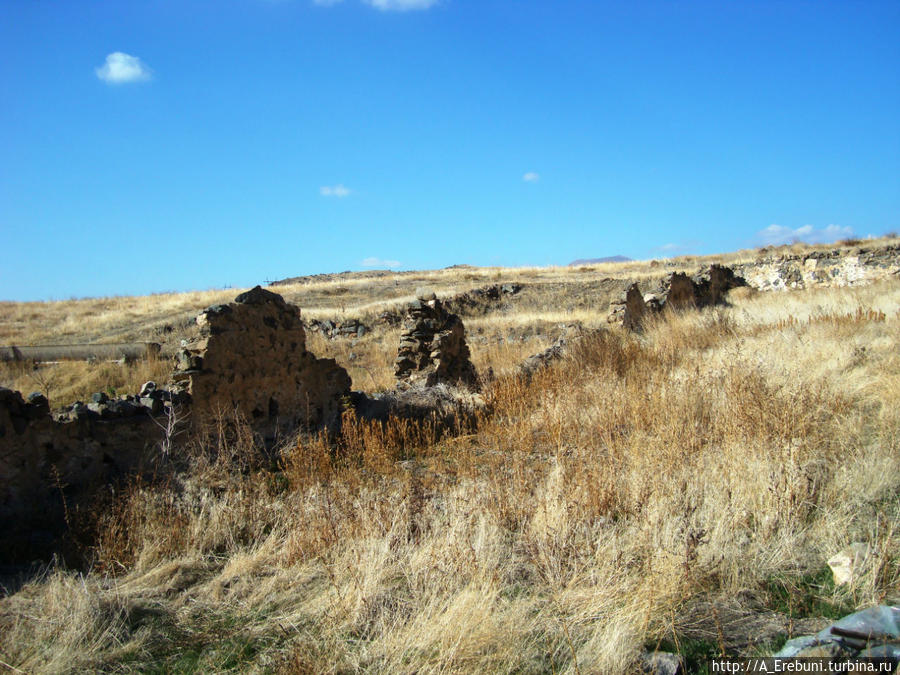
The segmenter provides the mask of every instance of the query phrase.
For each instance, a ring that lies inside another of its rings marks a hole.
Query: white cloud
[[[121,52],[114,52],[107,55],[104,65],[95,69],[97,77],[107,83],[115,85],[150,80],[153,72],[137,57]]]
[[[657,247],[655,247],[658,251],[666,253],[670,253],[679,252],[687,250],[689,246],[685,244],[673,243],[667,243]]]
[[[319,191],[322,196],[329,197],[343,198],[348,196],[351,194],[351,190],[342,184],[338,184],[333,186],[324,186],[320,187]]]
[[[399,11],[422,10],[427,9],[438,3],[437,0],[364,0],[365,3],[382,11]]]
[[[361,266],[371,268],[386,268],[390,269],[399,268],[402,264],[396,260],[387,260],[376,257],[367,257],[361,261]]]
[[[522,180],[526,182],[536,182],[540,180],[540,175],[535,172],[528,172],[523,175]]]
[[[703,245],[701,241],[697,240],[684,240],[679,242],[671,242],[661,245],[653,247],[651,250],[656,253],[665,256],[674,256],[686,254],[694,251]]]
[[[854,233],[851,227],[831,224],[823,228],[817,228],[808,224],[794,229],[776,224],[771,225],[757,233],[757,238],[766,245],[781,245],[799,241],[810,243],[830,243],[840,239],[853,237]]]

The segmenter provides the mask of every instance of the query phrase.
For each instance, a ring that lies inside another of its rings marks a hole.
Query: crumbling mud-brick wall
[[[19,392],[0,388],[0,560],[9,561],[47,553],[55,537],[64,529],[66,513],[85,503],[101,487],[117,477],[150,467],[159,455],[161,442],[165,435],[165,424],[154,421],[148,408],[128,402],[116,402],[117,412],[111,414],[105,404],[73,406],[56,419],[51,417],[47,399],[40,395],[30,395],[26,401]]]
[[[640,331],[646,318],[666,310],[674,311],[718,305],[724,303],[727,292],[733,288],[746,285],[746,281],[729,268],[714,264],[693,277],[688,277],[685,273],[677,272],[668,274],[654,291],[643,295],[637,282],[630,284],[622,295],[611,302],[608,318],[609,323],[616,323],[631,331]]]
[[[639,330],[645,314],[648,310],[638,283],[634,282],[628,285],[621,295],[613,299],[610,304],[610,309],[607,322],[620,324],[627,330]]]
[[[447,311],[433,293],[419,293],[418,298],[409,306],[401,328],[400,344],[395,365],[395,375],[398,380],[398,387],[423,386],[429,387],[441,383],[476,390],[478,386],[478,376],[470,358],[470,352],[466,342],[464,325],[458,316]]]
[[[684,273],[676,272],[666,276],[660,286],[653,295],[653,300],[661,310],[666,307],[673,310],[682,310],[696,307],[700,305],[696,286],[693,280]]]
[[[0,388],[0,561],[48,553],[55,537],[65,529],[65,512],[88,505],[99,489],[119,477],[154,468],[164,461],[174,433],[215,421],[220,413],[232,421],[236,413],[268,442],[301,428],[337,428],[345,398],[349,397],[351,381],[346,371],[330,359],[319,359],[307,351],[298,309],[275,294],[258,287],[237,297],[233,303],[211,307],[198,316],[199,338],[186,344],[179,356],[174,385],[167,390],[148,382],[138,394],[113,398],[97,392],[88,403],[79,402],[51,415],[47,399],[36,393],[25,400],[20,393]]]
[[[318,359],[306,349],[306,338],[298,308],[285,302],[281,296],[257,286],[228,304],[212,306],[198,316],[199,337],[186,345],[179,355],[175,378],[190,394],[192,401],[192,420],[195,425],[213,421],[223,415],[232,420],[236,413],[267,439],[302,428],[338,428],[343,401],[350,393],[351,381],[347,371],[331,359]]]

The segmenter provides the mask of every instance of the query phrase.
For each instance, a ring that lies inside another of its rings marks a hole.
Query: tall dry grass
[[[110,395],[139,393],[143,383],[152,380],[161,384],[169,381],[173,368],[173,360],[163,357],[154,357],[126,363],[116,362],[97,363],[69,361],[54,363],[0,362],[0,386],[23,392],[26,396],[29,392],[39,392],[45,395],[53,407],[69,404],[77,400],[88,401],[94,392],[104,392]]]
[[[236,452],[193,451],[193,469],[164,486],[135,484],[98,521],[93,571],[83,576],[58,570],[0,601],[0,660],[27,673],[89,670],[202,672],[389,673],[633,672],[642,650],[669,641],[686,650],[683,617],[707,623],[720,648],[753,650],[739,625],[721,628],[715,603],[742,598],[748,612],[785,612],[772,589],[789,587],[791,608],[814,591],[817,603],[846,610],[900,599],[900,490],[899,283],[871,287],[743,298],[726,310],[663,317],[639,337],[610,330],[582,340],[567,358],[527,379],[502,373],[485,394],[487,406],[472,428],[449,438],[423,425],[395,421],[384,427],[348,421],[340,439],[302,438],[283,450],[281,470],[235,462]],[[874,552],[849,588],[809,587],[808,578],[820,578],[829,556],[852,541],[867,541]]]

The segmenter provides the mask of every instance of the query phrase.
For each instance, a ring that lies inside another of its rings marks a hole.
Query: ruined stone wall
[[[165,423],[157,424],[146,409],[134,414],[108,414],[103,418],[83,404],[70,408],[58,418],[51,417],[46,398],[33,394],[26,402],[20,393],[0,388],[0,560],[11,560],[18,554],[40,553],[50,545],[65,523],[66,508],[72,509],[100,487],[116,477],[148,467],[159,454],[161,441],[165,434]]]
[[[306,350],[306,338],[298,307],[287,304],[279,295],[258,287],[238,296],[232,303],[210,307],[198,316],[199,337],[187,344],[179,354],[175,380],[185,388],[192,398],[192,416],[195,426],[223,415],[231,419],[236,412],[267,439],[301,428],[336,428],[339,424],[343,398],[350,394],[351,381],[347,372],[332,359],[319,359]]]
[[[433,293],[419,293],[420,297],[409,306],[401,328],[400,346],[395,364],[395,374],[401,387],[418,385],[428,387],[441,383],[477,390],[478,380],[476,370],[470,359],[470,353],[465,338],[465,329],[458,316],[447,311]]]
[[[189,342],[178,355],[173,385],[166,389],[147,382],[138,394],[111,398],[102,393],[51,414],[47,399],[36,393],[24,399],[20,393],[0,388],[0,560],[13,558],[17,551],[40,551],[40,542],[52,538],[64,528],[66,509],[87,502],[97,489],[118,476],[130,474],[157,464],[170,445],[173,431],[198,429],[222,414],[228,422],[238,415],[267,442],[300,428],[335,428],[339,422],[344,399],[349,396],[351,381],[346,371],[330,359],[319,359],[307,351],[298,309],[275,294],[258,287],[237,297],[232,303],[210,307],[198,316],[199,337]]]
[[[746,281],[729,268],[714,264],[692,278],[681,272],[669,273],[654,291],[642,295],[639,285],[635,283],[630,284],[622,295],[611,302],[608,322],[621,324],[626,330],[639,331],[647,316],[667,310],[678,311],[691,308],[698,308],[720,304],[724,301],[726,294],[730,289],[746,285]]]
[[[816,287],[852,286],[900,275],[900,246],[894,245],[875,248],[859,247],[849,253],[842,251],[819,251],[801,254],[766,256],[754,262],[735,265],[735,271],[746,279],[751,286],[762,291],[800,289]]]
[[[728,267],[715,264],[691,278],[680,272],[669,273],[656,288],[644,295],[636,283],[629,284],[622,293],[611,300],[608,322],[620,324],[631,330],[638,329],[645,315],[660,311],[666,307],[680,309],[693,306],[700,307],[721,304],[730,289],[744,284],[760,291],[779,291],[820,287],[838,287],[859,285],[897,277],[900,273],[900,244],[868,248],[863,246],[850,250],[813,251],[797,254],[764,255],[757,260]]]

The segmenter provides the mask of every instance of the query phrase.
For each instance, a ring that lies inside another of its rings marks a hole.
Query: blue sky
[[[686,253],[710,253],[796,238],[820,241],[900,230],[900,2],[617,2],[554,0],[204,0],[102,1],[0,0],[0,299],[46,299],[249,285],[294,275],[380,267],[420,269],[454,265],[543,265],[617,254],[640,258]]]

